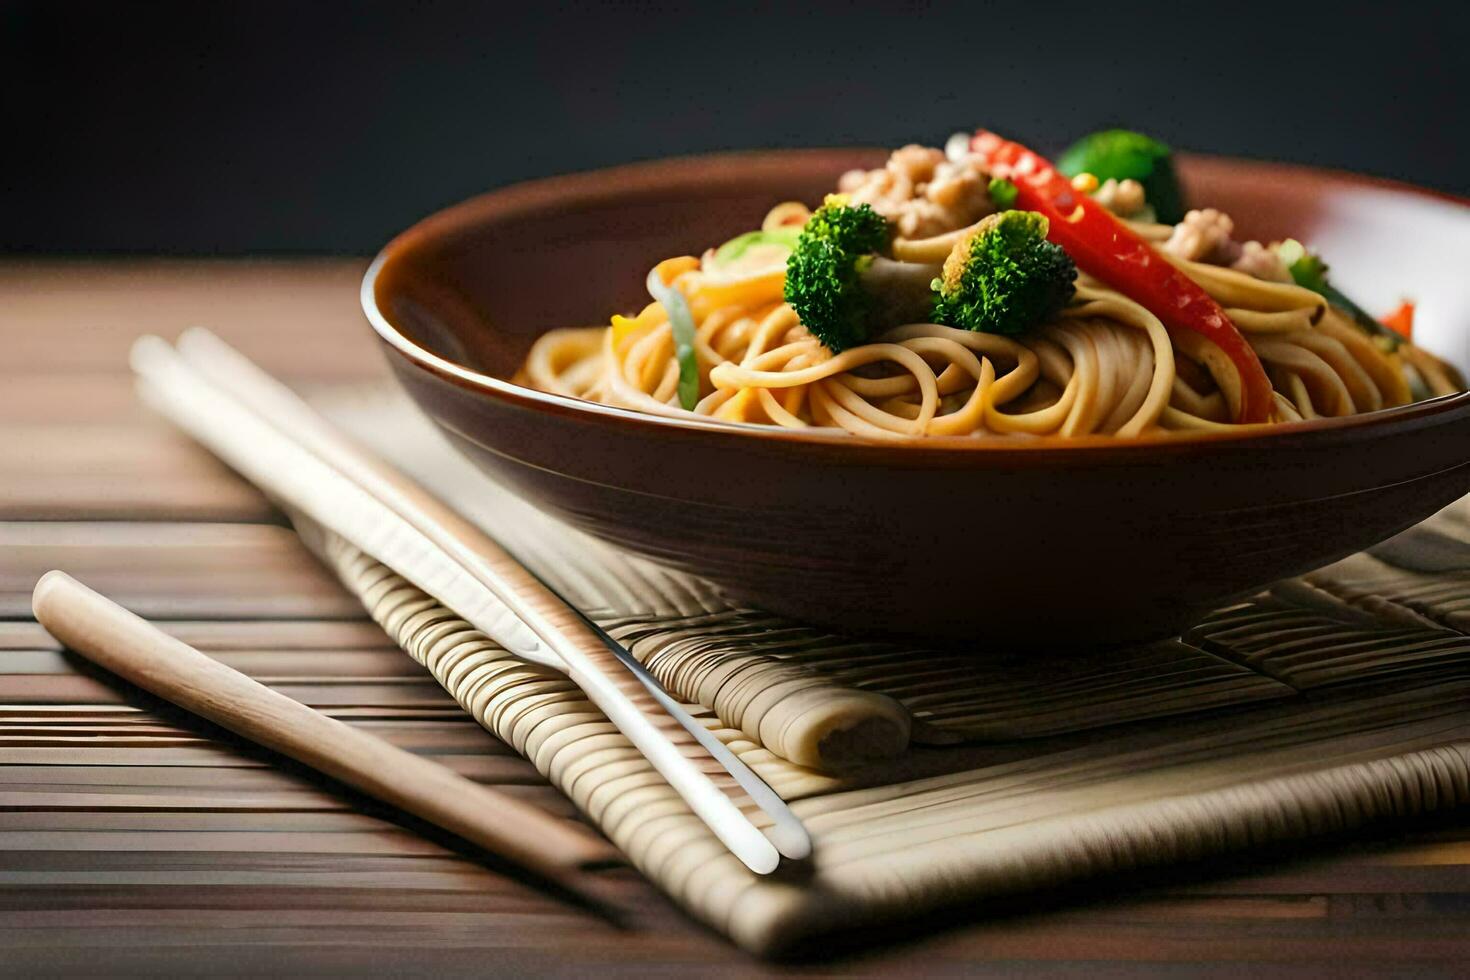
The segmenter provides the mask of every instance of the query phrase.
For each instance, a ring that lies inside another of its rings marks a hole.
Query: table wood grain
[[[0,263],[0,703],[0,960],[12,975],[74,972],[368,972],[754,975],[772,972],[936,975],[1045,969],[1074,973],[1163,972],[1458,972],[1470,959],[1470,828],[1462,819],[1389,838],[1321,846],[1266,862],[1183,869],[1118,886],[961,911],[923,934],[888,937],[875,948],[780,968],[753,962],[683,917],[631,871],[608,872],[608,886],[642,916],[637,929],[619,929],[543,893],[460,846],[103,676],[63,650],[28,617],[28,592],[42,571],[60,566],[230,665],[293,697],[572,820],[572,808],[529,766],[464,716],[423,670],[399,652],[304,549],[259,494],[134,402],[125,357],[134,336],[205,324],[270,370],[302,387],[384,379],[387,372],[355,307],[359,260],[54,262]]]

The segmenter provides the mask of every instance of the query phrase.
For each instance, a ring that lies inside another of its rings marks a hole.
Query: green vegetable
[[[699,401],[699,380],[697,356],[695,350],[696,331],[692,313],[684,296],[677,288],[664,284],[657,269],[650,271],[647,281],[647,290],[661,304],[668,315],[675,347],[675,355],[679,368],[679,379],[677,391],[681,407],[687,410],[693,410]]]
[[[1173,224],[1183,219],[1185,211],[1184,196],[1175,172],[1170,147],[1143,134],[1122,129],[1113,129],[1093,133],[1076,142],[1058,158],[1057,167],[1065,175],[1070,177],[1089,172],[1100,181],[1134,179],[1142,184],[1146,200],[1153,209],[1159,222]]]
[[[806,328],[834,353],[865,342],[871,335],[888,327],[926,318],[934,300],[929,284],[939,267],[932,265],[895,261],[879,254],[888,248],[891,234],[887,220],[866,204],[851,206],[839,195],[833,195],[809,218],[787,263],[784,296]]]
[[[725,264],[737,260],[752,246],[768,244],[781,246],[789,249],[793,249],[801,232],[801,227],[785,227],[767,231],[761,230],[745,233],[721,245],[715,252],[714,261],[719,264]]]
[[[988,187],[988,193],[991,200],[999,210],[1010,210],[1014,205],[1019,191],[1012,182],[1003,178],[991,178]]]
[[[943,266],[943,275],[931,285],[940,293],[933,315],[938,323],[970,330],[1016,336],[1054,317],[1075,294],[1076,265],[1061,247],[1045,239],[1050,225],[1045,217],[1039,213],[1011,210],[989,216],[955,246]]]
[[[1397,350],[1403,341],[1401,336],[1381,323],[1331,284],[1327,278],[1328,266],[1320,257],[1310,252],[1296,239],[1288,239],[1273,246],[1297,284],[1322,296],[1328,303],[1349,315],[1356,325],[1383,347],[1390,351]]]

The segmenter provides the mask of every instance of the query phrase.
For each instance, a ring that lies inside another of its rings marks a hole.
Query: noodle
[[[925,322],[898,327],[835,355],[808,333],[783,297],[781,268],[734,280],[715,274],[690,257],[659,266],[688,302],[696,324],[695,348],[701,395],[691,411],[680,407],[673,333],[667,313],[657,301],[606,328],[559,329],[536,340],[517,379],[540,390],[665,416],[692,416],[796,429],[832,429],[872,439],[905,440],[939,436],[1136,436],[1155,431],[1232,431],[1242,395],[1239,378],[1220,350],[1197,334],[1170,331],[1145,307],[1085,275],[1079,278],[1074,299],[1051,321],[1016,339]],[[1160,247],[1171,226],[1132,222],[1162,255],[1219,302],[1260,358],[1274,387],[1272,423],[1344,416],[1409,403],[1414,380],[1436,395],[1459,390],[1453,369],[1406,341],[1387,351],[1327,305],[1320,295],[1297,285],[1261,280],[1243,272],[1171,256]],[[938,264],[968,227],[924,239],[896,240],[893,253],[902,260]],[[767,231],[802,225],[811,212],[789,201],[772,208],[761,225]]]

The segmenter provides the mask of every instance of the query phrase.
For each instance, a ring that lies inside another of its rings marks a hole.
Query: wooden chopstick
[[[521,801],[488,788],[280,694],[169,635],[61,571],[52,570],[40,578],[33,593],[35,618],[67,647],[132,684],[231,731],[454,834],[599,905],[604,902],[580,875],[592,867],[623,861],[616,848],[592,832]]]

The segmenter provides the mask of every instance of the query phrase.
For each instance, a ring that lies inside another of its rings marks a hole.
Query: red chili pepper
[[[1242,386],[1236,421],[1244,423],[1268,422],[1274,403],[1273,389],[1258,357],[1220,305],[1198,285],[1155,252],[1153,248],[1087,195],[1076,191],[1049,161],[1019,144],[980,129],[971,141],[972,150],[985,160],[993,175],[1009,179],[1018,188],[1016,207],[1044,214],[1050,223],[1048,237],[1067,251],[1078,267],[1144,306],[1169,329],[1196,332],[1220,349],[1235,367]]]
[[[1397,309],[1390,314],[1382,318],[1381,322],[1407,340],[1412,340],[1415,303],[1405,300]]]

